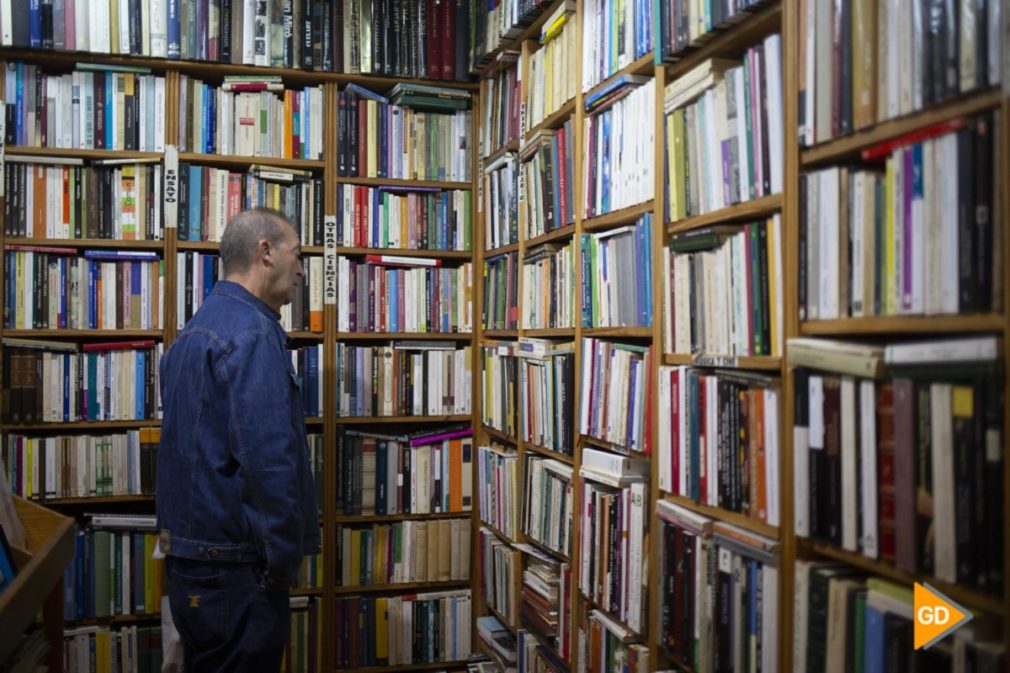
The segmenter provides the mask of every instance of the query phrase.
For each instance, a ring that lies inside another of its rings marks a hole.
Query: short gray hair
[[[279,244],[284,236],[284,224],[295,230],[295,226],[287,216],[276,210],[261,207],[242,211],[233,217],[227,225],[220,243],[220,254],[222,266],[222,272],[225,277],[234,273],[242,273],[248,270],[256,258],[256,248],[260,240],[266,239],[273,245]]]

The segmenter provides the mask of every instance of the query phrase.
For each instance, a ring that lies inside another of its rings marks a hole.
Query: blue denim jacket
[[[295,576],[304,555],[319,551],[318,512],[305,435],[304,415],[296,377],[286,346],[286,335],[275,312],[237,283],[219,281],[203,305],[162,358],[160,371],[164,416],[157,468],[157,511],[163,551],[168,555],[198,560],[264,563],[267,577],[280,584]]]

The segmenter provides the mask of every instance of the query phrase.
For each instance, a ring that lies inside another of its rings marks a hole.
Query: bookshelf
[[[285,89],[317,88],[322,107],[316,110],[321,148],[316,158],[284,158],[196,152],[189,146],[176,154],[179,163],[245,176],[256,164],[307,175],[318,182],[317,207],[307,216],[319,226],[302,237],[303,251],[310,258],[344,257],[361,260],[367,255],[391,255],[413,259],[433,259],[452,269],[474,260],[473,243],[466,250],[449,240],[445,250],[324,244],[325,226],[340,213],[339,188],[391,188],[397,193],[476,193],[474,180],[355,177],[341,174],[339,167],[338,112],[340,95],[350,83],[386,94],[398,83],[438,85],[473,96],[472,110],[478,110],[476,85],[462,81],[309,70],[120,55],[2,47],[0,57],[5,63],[25,62],[58,73],[103,66],[145,70],[165,80],[163,118],[165,145],[177,147],[185,128],[179,118],[184,77],[218,87],[227,77],[279,77]],[[469,529],[470,512],[344,516],[333,506],[339,470],[329,451],[317,479],[323,483],[320,501],[323,550],[317,587],[293,589],[292,595],[317,601],[319,630],[316,647],[319,657],[310,670],[323,671],[338,668],[334,638],[338,601],[369,597],[389,599],[403,595],[468,593],[471,580],[336,587],[335,537],[338,526],[383,523],[391,526],[410,521],[448,522],[463,519]],[[452,347],[474,347],[475,333],[469,329],[438,334],[338,331],[337,305],[324,305],[322,329],[292,329],[288,334],[298,345],[321,347],[319,372],[323,403],[319,414],[306,418],[307,431],[320,436],[322,446],[333,447],[340,427],[355,431],[408,432],[450,424],[470,424],[473,413],[337,417],[334,402],[338,384],[334,356],[338,344],[369,346],[404,342],[408,344],[437,341]],[[153,330],[0,329],[0,337],[85,342],[150,339],[167,348],[178,334],[176,291],[183,283],[180,253],[215,255],[219,247],[214,236],[200,240],[180,240],[174,228],[166,228],[157,240],[127,240],[80,238],[14,238],[0,231],[0,248],[16,245],[68,248],[78,255],[91,248],[156,253],[164,267],[164,298],[161,328]],[[169,152],[31,147],[8,143],[4,148],[7,169],[19,165],[12,161],[38,157],[40,161],[79,161],[89,165],[104,161],[131,160],[162,168]],[[62,434],[119,433],[161,426],[160,418],[144,420],[94,421],[66,423],[2,423],[4,438],[10,433]],[[108,507],[116,511],[153,512],[153,496],[132,495],[77,498],[42,498],[44,504],[73,515]],[[417,670],[464,670],[463,656],[445,662],[402,664],[361,669],[375,672]],[[107,619],[74,621],[75,627],[96,623],[126,627],[150,621],[149,616],[119,615]],[[59,656],[62,633],[57,627],[52,638]],[[461,619],[469,619],[469,605],[459,605]],[[470,146],[477,135],[472,128],[465,129]],[[7,275],[0,279],[0,288],[7,288]],[[470,204],[467,222],[477,209]],[[49,670],[64,670],[62,663]]]

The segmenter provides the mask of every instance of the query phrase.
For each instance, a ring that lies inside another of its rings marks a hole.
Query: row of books
[[[524,329],[563,328],[574,327],[576,310],[575,299],[575,269],[573,255],[574,247],[570,241],[566,244],[549,243],[527,250],[523,256],[522,275],[523,298],[522,305],[522,325]]]
[[[646,509],[648,486],[641,476],[615,478],[593,471],[583,469],[580,501],[581,567],[579,583],[582,595],[637,633],[643,633],[647,599],[644,589],[648,554],[645,528],[648,515]],[[611,481],[614,485],[599,483],[596,479]]]
[[[407,521],[367,526],[337,526],[336,565],[336,585],[343,587],[408,583],[460,581],[468,579],[470,563],[470,519],[442,519],[427,521]]]
[[[780,460],[779,399],[778,382],[775,378],[738,371],[694,369],[687,367],[661,367],[659,372],[660,446],[659,480],[663,490],[707,505],[742,514],[772,526],[779,526]]]
[[[522,530],[528,538],[544,547],[567,557],[571,557],[572,521],[574,507],[572,489],[572,467],[558,460],[545,458],[528,452],[524,457],[524,491],[522,503],[521,522]]]
[[[475,38],[473,48],[477,68],[487,63],[488,57],[498,52],[504,42],[515,39],[543,13],[547,3],[542,0],[503,0],[497,4],[485,6],[480,2],[476,11]]]
[[[481,420],[484,425],[503,433],[512,438],[517,436],[518,421],[517,412],[519,393],[518,365],[517,358],[518,344],[513,341],[500,341],[496,342],[484,341],[481,348]]]
[[[512,673],[517,670],[509,664],[515,664],[517,658],[516,649],[517,644],[515,635],[494,615],[489,614],[477,618],[476,625],[478,634],[485,645],[491,652],[494,658],[486,661],[480,660],[476,662],[476,670],[482,673],[499,673],[503,670]],[[486,655],[471,655],[470,661],[479,656],[487,659]],[[472,663],[467,670],[474,670]]]
[[[588,604],[584,604],[579,630],[580,661],[586,661],[586,670],[592,673],[603,673],[617,670],[629,673],[646,673],[649,669],[649,648],[644,644],[636,642],[637,636],[634,632],[602,610],[590,608]]]
[[[386,346],[355,346],[338,342],[336,357],[337,394],[336,409],[338,416],[436,416],[469,414],[471,410],[472,356],[471,346],[459,348],[450,342],[428,342],[402,341]]]
[[[650,201],[654,194],[655,144],[656,140],[654,124],[643,124],[641,120],[651,118],[655,113],[655,83],[651,77],[624,75],[606,88],[601,99],[587,99],[587,106],[596,105],[585,118],[583,133],[583,150],[586,156],[592,158],[584,165],[584,215],[589,218]]]
[[[653,47],[653,3],[642,0],[631,2],[621,2],[617,0],[588,0],[583,7],[582,66],[582,91],[587,92],[605,79],[650,53]]]
[[[764,4],[764,0],[734,0],[728,3],[716,2],[693,3],[682,0],[662,0],[654,10],[658,15],[658,22],[654,38],[656,63],[671,62],[692,47],[697,47],[712,39],[722,30],[749,19],[752,11],[757,10]]]
[[[418,432],[411,435],[395,435],[345,430],[339,433],[335,456],[340,477],[337,481],[335,500],[338,513],[351,516],[469,512],[472,508],[472,484],[473,442],[471,428],[455,428],[450,426],[439,430]]]
[[[518,597],[515,592],[516,576],[521,571],[519,554],[510,543],[504,541],[493,531],[485,527],[480,528],[479,561],[481,592],[484,602],[511,623],[515,623],[518,612]]]
[[[514,449],[493,445],[478,448],[477,456],[478,464],[478,496],[480,520],[496,529],[512,540],[516,532],[518,474],[517,455]]]
[[[672,221],[713,211],[736,204],[783,192],[784,144],[782,121],[782,87],[781,34],[771,34],[755,46],[748,48],[741,59],[710,59],[667,86],[664,95],[664,108],[667,220]]]
[[[913,589],[875,576],[863,576],[849,566],[797,559],[794,580],[795,626],[792,656],[793,670],[799,673],[826,673],[839,667],[845,670],[860,668],[867,671],[912,670],[958,671],[967,670],[991,673],[1002,670],[1005,664],[1006,644],[985,621],[957,628],[951,635],[927,647],[915,648],[913,618]]]
[[[521,438],[526,444],[566,455],[573,455],[575,391],[575,364],[574,343],[559,343],[526,337],[518,341],[518,426]]]
[[[334,70],[341,72],[443,80],[466,80],[470,70],[469,53],[474,20],[479,4],[465,0],[455,2],[428,0],[384,0],[378,3],[365,3],[358,0],[343,0],[334,6]]]
[[[179,151],[212,154],[318,160],[323,154],[323,86],[307,87],[301,90],[285,89],[281,77],[226,76],[220,86],[209,84],[182,74],[179,84]]]
[[[782,354],[783,313],[782,238],[781,217],[777,214],[767,220],[740,225],[719,225],[694,230],[673,236],[668,250],[664,251],[664,301],[666,305],[664,332],[664,352],[680,353],[722,354],[740,356],[777,356]]]
[[[975,337],[940,341],[847,348],[847,343],[803,340],[789,360],[795,365],[795,420],[796,532],[872,558],[882,558],[909,572],[932,575],[944,581],[998,592],[1003,585],[1002,533],[994,509],[981,504],[1002,501],[1002,454],[988,450],[1001,436],[1002,376],[996,369],[999,348],[995,337]],[[863,363],[868,369],[861,374],[839,363],[836,352],[847,350],[850,364]]]
[[[4,175],[4,234],[10,238],[71,239],[159,240],[163,238],[162,166],[145,164],[119,166],[81,165],[80,160],[69,159],[59,165],[44,165],[52,159],[17,155],[7,157]],[[14,163],[38,160],[45,163]]]
[[[115,670],[125,673],[142,673],[161,670],[164,658],[162,630],[161,626],[124,625],[116,627],[94,625],[63,629],[62,658],[65,670],[77,673],[93,673]],[[39,629],[38,634],[45,633]]]
[[[21,246],[9,246],[5,251],[5,327],[9,329],[160,329],[163,323],[164,266],[155,251],[85,250],[83,257],[76,256],[79,250],[68,248]]]
[[[519,242],[519,179],[521,171],[516,153],[505,152],[485,166],[482,187],[483,197],[480,202],[484,215],[484,235],[485,249],[491,250]]]
[[[471,609],[470,590],[459,590],[384,597],[353,596],[336,599],[335,621],[336,665],[344,669],[374,666],[423,664],[460,661],[470,653]]]
[[[466,190],[443,190],[436,188],[383,186],[378,188],[337,184],[337,246],[409,249],[471,251],[472,245],[471,191]]]
[[[970,91],[998,86],[1001,80],[1005,42],[1001,3],[991,0],[969,3],[876,3],[863,0],[848,0],[838,3],[821,0],[807,0],[799,11],[800,29],[799,82],[800,89],[799,128],[801,145],[809,146],[842,136],[876,123],[918,111]]]
[[[575,97],[578,79],[575,73],[578,39],[575,16],[575,2],[566,1],[558,4],[554,13],[545,20],[539,35],[539,47],[530,56],[526,73],[527,82],[524,102],[526,113],[524,132],[534,128]]]
[[[584,327],[647,327],[652,325],[652,267],[653,215],[647,211],[634,224],[593,233],[582,234],[580,242],[582,271],[582,323]]]
[[[6,337],[3,341],[3,418],[10,423],[23,423],[136,420],[160,418],[161,408],[157,366],[163,351],[162,344],[151,341],[132,341],[108,343],[85,343],[79,349],[77,344],[52,341],[31,341]]]
[[[165,149],[166,90],[164,77],[130,72],[107,70],[99,66],[84,66],[69,74],[50,75],[42,66],[19,62],[7,62],[5,69],[5,141],[10,145],[69,149],[95,149],[161,152]]]
[[[520,621],[522,626],[555,646],[554,655],[567,660],[571,652],[571,614],[572,576],[571,565],[545,555],[529,545],[519,545],[520,550],[524,552],[523,583],[520,598]],[[520,636],[520,667],[525,659],[532,664],[534,658],[545,656],[529,642],[533,652],[522,653],[524,639]]]
[[[779,580],[776,542],[729,524],[712,520],[675,504],[662,500],[656,503],[659,520],[661,585],[659,589],[660,644],[678,665],[697,670],[773,671],[778,669]]]
[[[341,279],[337,293],[337,312],[338,332],[469,332],[472,328],[472,265],[469,261],[453,268],[441,267],[441,260],[416,257],[404,257],[389,255],[366,255],[362,263],[343,255],[337,259],[337,277]]]
[[[156,454],[161,432],[158,426],[102,435],[62,435],[42,437],[14,433],[6,434],[0,447],[0,463],[6,467],[6,479],[15,494],[29,499],[51,499],[154,494],[156,479]]]
[[[990,113],[933,126],[915,138],[903,138],[872,150],[872,158],[885,160],[884,166],[860,168],[834,167],[801,175],[800,222],[799,307],[801,319],[829,319],[878,315],[959,313],[998,311],[1002,305],[1001,279],[1004,265],[1003,225],[998,205],[1004,173],[994,155],[1003,132]]]
[[[556,651],[545,645],[535,632],[526,628],[519,628],[517,636],[517,662],[519,670],[528,671],[532,670],[541,671],[551,671],[560,673],[564,671],[566,666],[565,662]],[[532,618],[525,618],[527,622],[531,622]]]
[[[324,405],[323,344],[315,344],[289,350],[289,355],[299,390],[300,399],[305,416],[312,418],[322,416]]]
[[[291,596],[290,601],[291,613],[290,634],[281,663],[282,669],[285,673],[316,673],[322,670],[322,619],[320,615],[321,601],[315,596]]]
[[[570,119],[559,130],[542,129],[527,141],[520,154],[522,162],[521,171],[518,175],[520,202],[524,204],[519,213],[525,238],[529,240],[574,223],[575,216],[574,197],[574,173],[573,144],[574,120]]]
[[[88,528],[77,533],[74,558],[71,562],[74,571],[65,573],[73,580],[64,587],[64,616],[71,615],[70,619],[89,619],[120,615],[151,615],[160,612],[164,570],[163,561],[152,558],[157,538],[154,515],[136,516],[136,525],[126,527],[95,514]]]
[[[481,90],[482,116],[480,128],[480,156],[485,157],[492,154],[512,142],[518,142],[520,137],[521,77],[518,69],[519,51],[507,51],[499,54],[496,59],[498,63],[513,64],[505,67],[498,73],[481,81]]]
[[[448,110],[431,111],[393,103],[388,99],[358,87],[339,93],[338,126],[338,176],[469,182],[471,173],[471,138],[472,110],[456,108],[455,102]],[[460,106],[470,107],[469,94],[465,98],[451,97]]]
[[[483,277],[483,326],[485,330],[508,330],[517,328],[519,319],[518,300],[518,252],[509,252],[486,258],[484,262]]]
[[[649,453],[651,449],[650,431],[651,403],[650,386],[647,381],[650,377],[651,361],[654,356],[651,347],[614,342],[588,337],[583,339],[582,347],[581,396],[579,408],[579,433],[627,450]]]
[[[178,170],[176,220],[177,239],[181,241],[220,241],[228,221],[242,210],[260,207],[272,208],[285,214],[296,226],[302,245],[323,245],[323,210],[324,200],[323,181],[306,172],[255,164],[246,172],[226,170],[180,162]]]

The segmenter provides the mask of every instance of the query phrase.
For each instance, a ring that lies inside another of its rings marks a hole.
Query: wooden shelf
[[[5,153],[14,156],[38,156],[42,157],[91,160],[97,160],[112,159],[116,160],[129,159],[141,161],[162,160],[165,153],[157,152],[147,152],[116,150],[94,149],[59,148],[23,146],[12,145],[5,148]],[[7,54],[5,49],[5,59]]]
[[[508,253],[519,251],[519,243],[517,242],[496,248],[485,250],[482,257],[486,260],[492,257]]]
[[[161,420],[150,420],[108,421],[98,421],[54,422],[23,424],[12,424],[4,423],[4,430],[10,432],[49,431],[64,431],[87,430],[99,431],[122,430],[161,426]]]
[[[146,250],[152,250],[159,251],[164,249],[166,243],[161,240],[121,240],[99,239],[49,239],[6,237],[4,242],[7,249],[14,245],[25,246],[58,247],[84,249],[102,248],[113,249]]]
[[[318,416],[316,417],[306,417],[304,422],[308,425],[322,425],[324,422],[324,418]]]
[[[478,519],[478,527],[483,527],[489,530],[502,540],[511,544],[517,541],[506,534],[496,527],[482,519]]]
[[[486,597],[482,597],[485,608],[503,624],[507,628],[515,635],[517,631],[517,625],[511,622],[498,610],[487,602]]]
[[[664,364],[674,366],[685,365],[697,367],[708,367],[747,370],[780,371],[783,358],[768,356],[742,356],[707,354],[664,354],[663,359]]]
[[[808,168],[819,164],[842,161],[857,158],[862,150],[902,136],[911,132],[955,118],[975,114],[998,107],[1001,101],[1001,93],[997,90],[985,90],[968,94],[964,96],[906,116],[885,121],[868,128],[805,150],[801,151],[801,165]]]
[[[545,457],[554,459],[569,465],[574,466],[574,458],[569,455],[560,453],[551,449],[546,448],[533,443],[524,441],[523,446],[524,450],[530,451]]]
[[[339,255],[392,255],[399,256],[468,261],[473,258],[473,251],[407,249],[389,248],[344,247],[337,247],[335,252]]]
[[[413,513],[386,515],[371,514],[367,515],[335,515],[335,523],[340,524],[364,524],[397,522],[419,520],[433,520],[471,518],[472,512],[464,512],[432,513],[425,514]]]
[[[90,618],[66,621],[66,627],[71,628],[89,626],[111,626],[116,627],[162,620],[160,612],[148,614],[121,614]]]
[[[407,665],[384,666],[374,667],[360,667],[352,669],[356,673],[412,673],[426,671],[436,671],[444,669],[457,670],[466,670],[466,661],[448,661],[446,662],[422,663],[415,663]]]
[[[411,189],[424,188],[434,188],[448,190],[470,190],[474,187],[471,182],[436,181],[434,180],[379,178],[362,177],[336,177],[337,184],[345,184],[372,187],[395,187]]]
[[[690,46],[684,51],[674,55],[677,60],[671,65],[667,65],[667,82],[674,81],[708,59],[716,57],[725,58],[739,58],[747,48],[759,43],[761,39],[774,32],[782,33],[782,11],[781,2],[776,1],[773,5],[753,12],[743,12],[739,23],[722,32],[714,32],[707,35],[708,39],[700,45]]]
[[[298,587],[290,589],[290,596],[297,596],[320,597],[324,594],[322,588],[310,587],[306,588],[304,587]]]
[[[810,336],[873,335],[887,335],[903,333],[928,334],[992,332],[1001,332],[1005,324],[1004,316],[997,314],[973,314],[967,315],[921,316],[889,316],[806,321],[799,324],[801,334]]]
[[[797,541],[809,552],[847,563],[871,573],[879,575],[897,582],[910,585],[914,582],[927,582],[963,605],[1003,617],[1007,616],[1006,607],[1000,597],[971,588],[945,582],[937,578],[913,574],[896,568],[889,563],[865,557],[860,554],[844,550],[832,545],[807,539],[801,539]]]
[[[525,241],[525,246],[527,250],[537,246],[555,241],[572,237],[575,233],[575,225],[573,223],[554,230]]]
[[[14,553],[19,570],[12,581],[0,595],[0,635],[0,662],[5,662],[20,643],[19,637],[44,607],[46,628],[50,648],[59,648],[62,634],[63,575],[75,552],[75,528],[73,520],[16,496],[14,500],[15,511],[25,528],[27,550],[14,549]],[[58,654],[48,658],[50,665],[59,660]]]
[[[231,168],[240,168],[244,169],[254,164],[301,170],[322,170],[326,163],[322,160],[313,160],[257,156],[244,156],[211,154],[187,152],[179,152],[179,162],[207,164]]]
[[[220,246],[219,242],[213,241],[185,241],[181,240],[177,242],[177,249],[180,251],[196,251],[211,252],[217,254],[219,251]]]
[[[663,499],[708,517],[714,520],[722,521],[774,540],[779,540],[779,529],[756,520],[744,514],[706,505],[685,497],[668,493],[663,493]]]
[[[572,561],[571,557],[563,553],[548,547],[539,541],[532,538],[525,534],[523,535],[525,542],[536,549],[541,553],[552,558],[568,563],[571,565]]]
[[[650,460],[650,455],[641,451],[630,449],[624,446],[612,443],[604,440],[579,433],[578,438],[584,447],[586,445],[618,453],[629,456],[641,458],[646,460]]]
[[[651,212],[654,207],[654,201],[650,200],[644,203],[628,207],[602,215],[590,217],[583,220],[583,232],[594,232],[614,228],[635,222],[647,212]]]
[[[388,424],[437,423],[462,422],[468,422],[472,420],[472,416],[468,414],[456,415],[418,416],[392,416],[344,417],[338,416],[336,420],[338,425]]]
[[[653,76],[655,72],[654,56],[652,50],[649,53],[610,75],[584,93],[583,99],[590,97],[596,92],[604,88],[614,80],[624,75],[628,74]],[[603,108],[598,108],[595,112]]]
[[[584,328],[582,331],[583,336],[596,337],[631,338],[637,339],[650,338],[653,336],[653,327],[594,327],[592,328]]]
[[[399,592],[404,593],[422,591],[431,591],[467,587],[471,584],[469,579],[460,580],[425,582],[390,584],[378,584],[354,586],[338,586],[334,588],[334,593],[338,596],[390,592]]]
[[[119,341],[128,339],[137,340],[160,340],[163,335],[162,330],[141,330],[119,329],[86,330],[58,329],[48,328],[50,329],[3,329],[3,336],[8,337],[32,339],[50,339],[59,340],[82,339],[95,339]]]
[[[324,341],[324,334],[321,332],[314,332],[302,330],[294,330],[289,332],[287,336],[291,339],[317,341]]]
[[[548,115],[541,121],[529,129],[524,135],[525,140],[531,138],[544,129],[556,129],[562,126],[574,112],[576,108],[576,99],[572,98],[555,111]]]
[[[144,503],[153,503],[155,499],[155,494],[129,494],[131,495],[108,496],[95,496],[71,498],[47,498],[40,503],[45,506],[65,506],[69,507],[76,506],[97,506],[127,504]]]
[[[337,332],[337,341],[385,340],[450,341],[470,341],[474,335],[470,332],[370,332]]]
[[[668,233],[675,234],[716,224],[748,221],[763,218],[782,210],[783,199],[782,194],[774,194],[768,196],[734,205],[707,213],[682,219],[674,222],[668,223],[667,228]]]
[[[519,331],[515,329],[504,330],[492,329],[490,330],[483,330],[480,336],[489,338],[500,339],[519,338]]]
[[[482,423],[479,429],[491,437],[513,444],[518,444],[518,439],[509,435],[502,431]]]
[[[521,336],[525,337],[544,338],[574,338],[575,334],[575,327],[567,328],[541,328],[523,329]]]
[[[485,156],[481,159],[481,167],[490,165],[503,156],[510,153],[514,153],[518,154],[519,150],[519,139],[512,139],[504,145],[497,148],[489,154]]]

